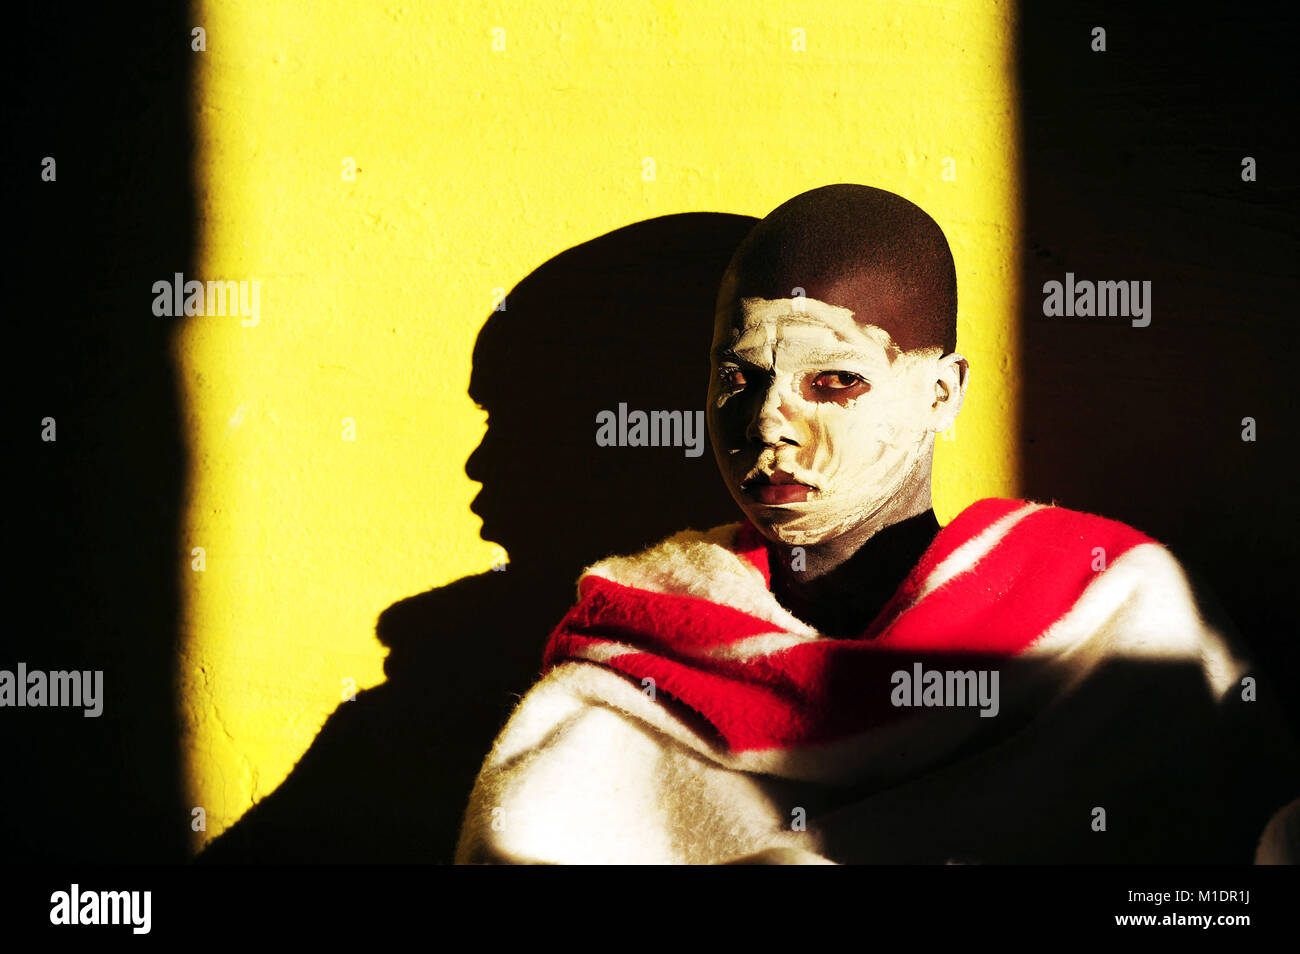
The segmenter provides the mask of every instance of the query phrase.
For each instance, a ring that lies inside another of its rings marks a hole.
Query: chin
[[[835,538],[839,533],[823,530],[808,530],[797,525],[808,523],[809,512],[803,512],[785,517],[774,516],[768,508],[755,508],[751,506],[742,508],[749,520],[764,537],[774,543],[790,546],[815,546]]]

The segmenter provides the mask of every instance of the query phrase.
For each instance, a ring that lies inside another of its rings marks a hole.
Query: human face
[[[885,330],[856,320],[851,310],[811,298],[780,299],[742,298],[732,315],[720,314],[713,339],[707,422],[718,466],[733,497],[755,526],[772,541],[803,546],[825,543],[889,513],[891,501],[900,500],[917,480],[928,479],[928,462],[933,443],[936,370],[943,350],[937,347],[900,353]]]

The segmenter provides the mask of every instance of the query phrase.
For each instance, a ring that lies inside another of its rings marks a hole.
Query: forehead
[[[788,298],[782,299],[742,298],[730,315],[718,315],[713,345],[713,358],[718,358],[721,352],[732,352],[741,357],[771,356],[778,350],[793,355],[805,355],[816,358],[842,357],[891,363],[898,350],[887,331],[877,326],[859,323],[850,309],[811,298]]]

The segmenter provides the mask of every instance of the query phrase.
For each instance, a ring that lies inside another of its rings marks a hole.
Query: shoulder
[[[978,566],[985,576],[1001,577],[1025,587],[1051,581],[1077,597],[1079,590],[1127,556],[1127,563],[1154,562],[1173,568],[1179,564],[1161,544],[1145,533],[1118,520],[1050,504],[1018,499],[986,498],[968,506],[943,528],[922,559],[921,576],[937,571],[944,579]]]
[[[978,570],[973,576],[998,593],[1005,610],[1017,617],[1039,614],[1046,623],[1044,636],[1037,641],[1038,650],[1073,648],[1088,640],[1105,644],[1110,652],[1148,659],[1197,658],[1216,694],[1224,692],[1245,670],[1245,655],[1229,619],[1209,609],[1216,603],[1206,586],[1166,546],[1140,530],[1118,520],[1050,504],[991,498],[974,503],[944,528],[959,530],[947,544],[950,560]]]
[[[725,579],[746,580],[754,571],[736,552],[736,539],[742,524],[733,522],[705,530],[686,529],[635,553],[608,557],[586,568],[581,575],[583,579],[595,577],[643,590],[682,595],[707,595]]]
[[[1141,531],[1120,521],[1099,515],[1047,503],[1023,499],[984,498],[966,507],[942,529],[949,535],[968,539],[991,531],[1000,536],[1015,529],[1024,539],[1041,543],[1072,541],[1107,540],[1129,545],[1158,542]]]
[[[1163,560],[1165,550],[1148,536],[1121,522],[1065,508],[1026,500],[988,498],[969,505],[942,528],[905,583],[900,595],[910,603],[940,588],[966,602],[1041,603],[1055,615],[1072,605],[1089,585],[1129,552],[1142,548],[1159,551],[1154,557]]]
[[[590,569],[605,565],[639,560],[670,553],[704,552],[717,548],[730,551],[734,548],[739,533],[744,523],[734,522],[719,525],[708,529],[684,529],[638,551],[630,553],[613,555],[597,562]]]
[[[624,599],[638,605],[646,599],[659,599],[658,609],[665,609],[665,599],[688,598],[671,604],[688,616],[701,609],[698,599],[766,621],[781,630],[809,635],[815,631],[784,608],[771,593],[765,572],[766,556],[750,524],[740,522],[721,525],[707,530],[685,530],[632,555],[611,557],[586,568],[579,581],[579,603],[600,591],[603,600]]]

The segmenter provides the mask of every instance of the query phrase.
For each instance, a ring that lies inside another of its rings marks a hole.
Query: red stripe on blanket
[[[914,599],[929,575],[960,546],[1023,503],[991,499],[974,505],[942,529],[869,632],[874,639],[818,640],[747,659],[711,658],[709,650],[778,630],[772,623],[701,598],[636,589],[593,576],[583,577],[580,600],[553,632],[545,657],[546,670],[614,641],[636,649],[602,663],[615,670],[678,701],[700,715],[733,752],[829,742],[897,721],[912,711],[891,705],[892,673],[921,660],[927,669],[969,669],[975,661],[1009,657],[1023,652],[1071,608],[1094,576],[1095,548],[1101,547],[1107,565],[1148,537],[1118,522],[1059,508],[1043,508],[1021,519],[981,561],[918,601]],[[766,551],[752,526],[744,525],[734,547],[768,579]]]
[[[712,646],[779,630],[778,626],[728,606],[697,597],[673,594],[662,594],[620,585],[598,576],[588,575],[582,578],[579,588],[580,599],[565,618],[569,631],[578,634],[603,637],[608,640],[634,642],[645,648],[661,647],[669,651],[695,646]],[[652,604],[651,617],[656,623],[653,629],[647,627],[647,609]],[[646,597],[658,597],[643,606]]]

